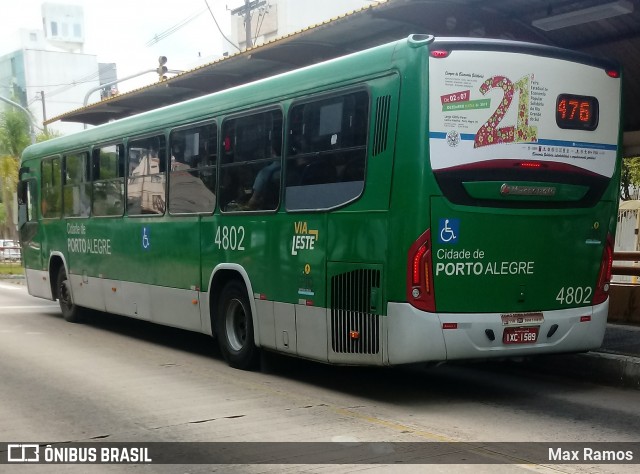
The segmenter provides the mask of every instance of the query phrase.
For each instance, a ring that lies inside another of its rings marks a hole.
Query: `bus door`
[[[20,242],[21,244],[22,258],[27,273],[30,269],[43,270],[42,248],[39,238],[39,218],[37,208],[38,199],[37,190],[37,182],[36,178],[31,176],[28,168],[21,168],[19,174],[18,193],[17,191],[18,203],[18,225]],[[40,288],[35,288],[32,283],[43,280],[39,279],[27,279],[30,294],[47,298],[51,298],[51,289],[48,283]]]

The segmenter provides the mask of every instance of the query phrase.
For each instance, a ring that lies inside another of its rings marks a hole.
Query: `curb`
[[[25,279],[24,275],[18,274],[17,275],[11,274],[1,274],[0,276],[0,280],[9,280],[22,282],[26,280]]]

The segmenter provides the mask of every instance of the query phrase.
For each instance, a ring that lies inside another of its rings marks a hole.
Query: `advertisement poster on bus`
[[[454,50],[445,58],[429,58],[430,95],[429,133],[431,162],[434,171],[488,160],[515,159],[558,162],[581,168],[609,178],[614,172],[619,126],[619,79],[611,79],[602,68],[557,59],[512,52]],[[574,120],[583,129],[561,128],[562,116],[571,127]]]

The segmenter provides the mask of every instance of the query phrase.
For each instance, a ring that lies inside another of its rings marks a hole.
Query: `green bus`
[[[19,188],[19,223],[29,294],[59,302],[65,320],[80,321],[86,307],[215,336],[226,361],[235,368],[254,368],[262,349],[334,364],[380,365],[584,351],[601,345],[606,323],[621,162],[621,73],[615,63],[552,47],[497,40],[461,39],[414,35],[399,41],[131,117],[28,147],[22,157]]]

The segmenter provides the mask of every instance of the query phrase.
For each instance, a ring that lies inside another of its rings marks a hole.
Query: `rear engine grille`
[[[380,271],[363,269],[352,271],[334,276],[331,281],[331,314],[332,348],[335,353],[370,354],[378,354],[380,349],[380,316],[371,312],[372,304],[376,305],[377,301],[372,301],[372,295],[379,291],[380,283]]]

